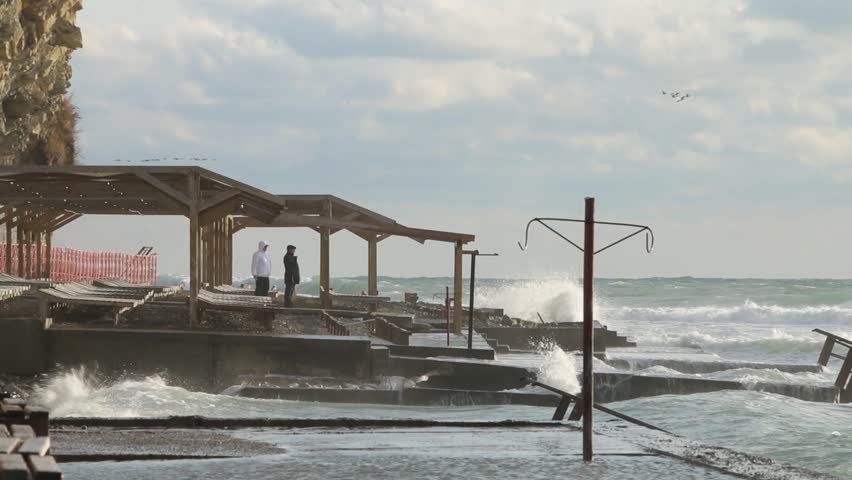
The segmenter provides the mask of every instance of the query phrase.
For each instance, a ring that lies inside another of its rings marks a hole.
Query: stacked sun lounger
[[[219,285],[212,288],[212,292],[216,293],[229,295],[254,296],[254,290],[246,288],[241,288],[230,285]]]
[[[43,288],[52,286],[52,282],[48,280],[38,279],[26,279],[3,273],[0,273],[0,286],[21,286],[33,288]]]
[[[62,474],[53,457],[49,456],[51,446],[48,434],[49,424],[48,411],[42,408],[28,405],[24,401],[17,399],[0,399],[0,478],[47,480],[62,479]]]
[[[281,307],[276,307],[270,297],[224,294],[206,290],[200,290],[198,296],[199,306],[203,317],[205,310],[233,311],[252,312],[256,313],[259,320],[267,330],[271,330],[275,312],[281,310]]]
[[[24,286],[8,286],[0,285],[0,302],[1,302],[17,297],[30,290],[30,287]]]
[[[43,288],[39,290],[41,315],[46,322],[51,306],[59,306],[66,307],[72,305],[98,307],[109,309],[114,313],[114,321],[117,326],[121,315],[143,304],[151,299],[173,294],[176,290],[162,290],[158,293],[154,288],[134,286],[123,287],[119,286],[111,287],[106,287],[79,282],[57,284],[50,288]]]
[[[153,298],[159,298],[173,295],[181,290],[180,286],[146,285],[133,284],[119,280],[96,280],[91,283],[96,286],[106,288],[145,291],[149,291],[153,292]]]

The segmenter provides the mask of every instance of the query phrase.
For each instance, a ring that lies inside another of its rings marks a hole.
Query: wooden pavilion
[[[331,307],[330,280],[330,236],[341,230],[348,230],[368,242],[368,294],[377,295],[377,247],[379,242],[391,236],[407,237],[422,243],[428,240],[454,243],[454,298],[462,299],[462,249],[464,244],[474,241],[473,235],[407,227],[387,217],[331,195],[275,195],[206,169],[192,166],[81,166],[59,167],[18,166],[0,168],[0,225],[6,225],[6,272],[10,274],[28,272],[30,268],[24,265],[24,248],[35,248],[39,256],[42,244],[50,245],[54,232],[84,215],[183,215],[189,219],[190,325],[198,322],[198,292],[202,283],[212,285],[232,283],[233,235],[242,229],[253,227],[305,227],[317,231],[320,237],[320,281],[322,306]],[[51,273],[50,247],[46,259],[36,259],[39,266],[38,276],[49,278]],[[458,300],[454,306],[455,333],[461,333],[462,305]],[[18,265],[12,265],[11,249],[16,242],[18,251]]]

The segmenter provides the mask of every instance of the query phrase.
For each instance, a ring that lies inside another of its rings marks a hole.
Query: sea
[[[678,358],[683,365],[707,360],[804,364],[816,363],[824,338],[811,330],[818,328],[852,339],[852,280],[683,278],[599,279],[595,281],[595,319],[635,341],[639,347],[621,352],[636,375],[681,376],[734,380],[750,386],[768,382],[818,386],[832,385],[839,365],[835,360],[821,373],[787,373],[773,369],[741,368],[711,373],[690,373],[690,368],[679,369],[650,365],[649,358]],[[846,478],[852,478],[852,406],[811,402],[752,389],[685,395],[667,395],[617,402],[608,406],[682,436],[711,445],[728,447]],[[154,416],[181,415],[285,417],[430,418],[454,420],[549,419],[550,410],[533,407],[404,407],[394,408],[359,405],[302,404],[275,400],[256,400],[189,391],[174,385],[164,376],[102,381],[94,371],[67,370],[48,377],[35,394],[59,416]],[[477,279],[475,306],[503,308],[508,316],[535,321],[557,322],[582,321],[582,288],[577,278],[559,276],[537,279]],[[540,376],[569,389],[578,389],[576,352],[562,352],[550,347],[521,360],[537,365]],[[379,292],[399,301],[406,292],[417,293],[422,301],[441,303],[451,278],[379,278]],[[367,288],[365,277],[335,278],[332,286],[338,293],[359,293]],[[317,282],[306,278],[298,293],[319,294]],[[497,360],[512,363],[511,357]]]

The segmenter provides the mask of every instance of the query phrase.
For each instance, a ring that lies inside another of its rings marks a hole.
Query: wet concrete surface
[[[138,429],[121,430],[108,428],[63,428],[51,430],[52,453],[62,463],[81,461],[134,460],[199,459],[243,457],[266,455],[285,454],[286,450],[262,441],[237,438],[228,434],[208,430]]]

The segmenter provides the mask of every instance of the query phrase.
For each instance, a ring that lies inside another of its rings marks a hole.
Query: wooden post
[[[216,220],[216,285],[222,285],[225,281],[224,269],[225,263],[225,242],[222,238],[225,232],[225,221],[221,219]]]
[[[32,232],[27,228],[24,233],[26,253],[25,254],[25,273],[24,278],[31,279],[32,277],[33,256],[32,255],[33,251],[32,246]]]
[[[189,247],[190,253],[190,280],[189,313],[189,322],[191,327],[195,327],[198,322],[198,297],[200,276],[199,265],[199,243],[200,239],[199,222],[200,182],[200,176],[197,172],[193,171],[188,174],[188,191],[190,199],[189,211],[190,229],[190,243]]]
[[[849,349],[839,371],[838,376],[836,380],[835,385],[842,393],[847,389],[847,383],[849,382],[849,378],[852,373],[852,349]]]
[[[217,223],[217,285],[222,285],[226,283],[225,266],[225,219],[220,219]]]
[[[36,278],[43,278],[43,265],[42,244],[43,232],[39,230],[33,233],[36,237],[35,274]]]
[[[202,263],[202,282],[208,284],[212,284],[213,280],[211,275],[212,271],[213,258],[212,239],[212,225],[208,223],[208,225],[201,227],[202,235],[202,246],[203,250]]]
[[[23,219],[19,217],[18,224],[16,228],[17,246],[18,259],[17,264],[17,276],[25,279],[24,268],[24,231],[21,223]]]
[[[46,250],[45,255],[45,278],[50,279],[52,278],[52,232],[48,231],[45,235]]]
[[[835,338],[831,336],[826,336],[826,339],[822,349],[818,360],[818,364],[824,367],[827,366],[831,356],[835,342]]]
[[[5,272],[10,275],[13,275],[12,252],[12,246],[13,238],[12,234],[13,224],[13,220],[15,217],[16,209],[7,206],[6,217],[6,239],[5,252],[6,256],[5,265]]]
[[[378,289],[377,270],[377,246],[378,240],[375,234],[368,239],[368,295],[378,295],[379,293]]]
[[[233,282],[233,236],[234,218],[228,217],[226,221],[227,226],[226,253],[226,284],[231,285]]]
[[[454,333],[458,335],[462,334],[463,310],[463,303],[462,299],[463,295],[463,246],[461,241],[457,241],[455,245],[454,280],[454,292],[453,296],[454,308]]]
[[[322,290],[321,295],[321,304],[323,308],[330,308],[332,304],[331,300],[330,281],[330,228],[324,227],[320,229],[320,285]]]
[[[591,462],[593,457],[593,418],[594,402],[593,353],[594,343],[593,301],[594,257],[594,209],[595,199],[588,196],[585,200],[585,230],[584,253],[584,287],[583,354],[583,455],[585,462]]]

